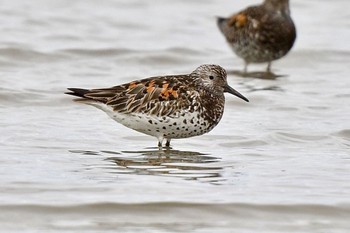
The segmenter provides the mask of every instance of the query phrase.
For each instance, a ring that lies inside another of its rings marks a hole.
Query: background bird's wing
[[[263,26],[258,22],[264,17],[265,13],[265,12],[262,7],[263,6],[251,6],[237,13],[236,13],[230,17],[225,19],[219,20],[219,26],[220,30],[224,33],[229,41],[234,41],[236,36],[236,33],[240,31],[245,31],[249,28],[249,31],[259,30],[259,27]]]

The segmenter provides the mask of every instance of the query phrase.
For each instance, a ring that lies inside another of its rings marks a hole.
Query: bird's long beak
[[[249,100],[237,91],[231,87],[227,84],[226,85],[224,89],[224,92],[227,92],[232,94],[246,101],[247,102],[249,102]]]

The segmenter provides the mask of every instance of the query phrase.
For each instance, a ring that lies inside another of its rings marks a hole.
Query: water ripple
[[[11,62],[12,61],[16,61],[16,65],[19,62],[52,62],[61,60],[66,57],[61,55],[53,53],[48,53],[40,52],[30,49],[19,48],[13,47],[9,47],[5,48],[0,48],[0,57]]]
[[[217,204],[203,203],[164,202],[123,204],[108,202],[101,203],[69,205],[45,205],[29,204],[1,205],[0,210],[8,215],[13,216],[5,222],[0,219],[3,229],[17,229],[26,226],[23,230],[33,226],[37,229],[44,226],[48,229],[55,229],[59,232],[64,230],[95,231],[116,229],[123,232],[135,232],[141,229],[152,230],[156,232],[189,232],[195,229],[205,232],[232,232],[232,229],[245,229],[249,226],[250,232],[268,232],[263,229],[278,229],[278,231],[267,231],[271,232],[312,232],[316,229],[321,229],[325,232],[333,232],[335,223],[339,232],[347,232],[350,209],[350,205],[337,205],[331,206],[327,205],[299,204],[292,205],[276,204],[267,204],[263,205],[240,203],[221,203]]]
[[[278,132],[274,134],[274,137],[278,140],[279,140],[296,143],[305,143],[311,141],[316,141],[327,140],[328,138],[328,136],[320,135],[313,135],[299,134],[282,132]]]

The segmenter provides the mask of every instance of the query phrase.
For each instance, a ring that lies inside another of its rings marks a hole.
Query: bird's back
[[[195,91],[189,80],[188,76],[182,75],[177,76],[167,76],[144,79],[108,88],[94,89],[89,90],[74,88],[69,88],[69,90],[73,92],[66,93],[82,98],[76,99],[76,101],[94,105],[95,104],[103,104],[111,108],[114,112],[125,113],[141,113],[160,116],[165,116],[176,110],[175,107],[184,107],[187,103],[184,94],[186,91],[191,92]],[[161,108],[165,106],[173,106],[167,109]],[[171,103],[176,102],[176,106]]]

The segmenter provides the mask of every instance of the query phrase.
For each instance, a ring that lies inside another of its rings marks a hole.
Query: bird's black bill
[[[226,85],[224,91],[225,92],[231,93],[232,94],[246,101],[247,102],[249,102],[249,100],[237,91],[228,85]]]

